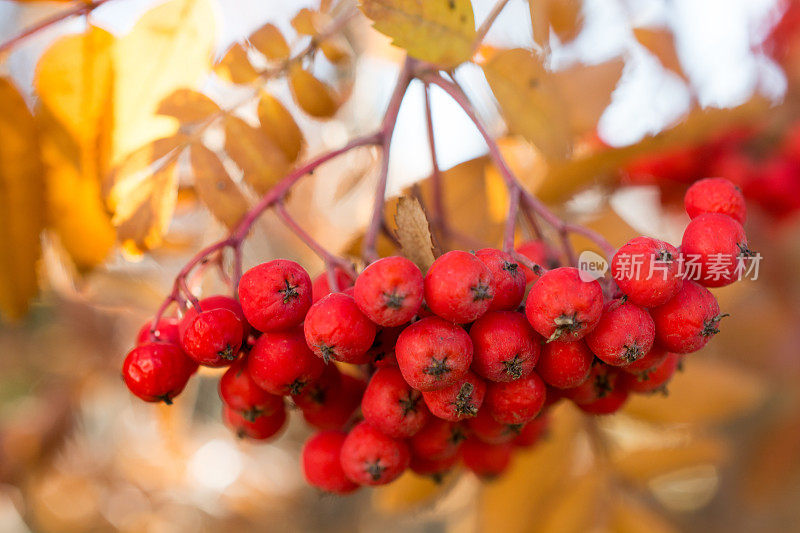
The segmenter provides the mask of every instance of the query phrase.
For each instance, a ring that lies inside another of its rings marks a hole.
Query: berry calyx
[[[306,341],[310,349],[327,363],[331,360],[363,365],[369,361],[368,351],[372,345],[377,331],[376,327],[360,310],[351,296],[341,293],[332,293],[312,305],[305,318],[304,331]]]
[[[682,283],[678,250],[669,243],[648,237],[638,237],[629,241],[618,250],[612,259],[610,270],[615,281],[630,302],[643,307],[652,307],[664,304],[678,292]]]
[[[244,273],[239,283],[238,292],[243,312],[251,325],[263,333],[287,329],[300,324],[303,320],[312,302],[312,290],[310,277],[303,267],[293,261],[278,259],[253,267]]]
[[[516,310],[520,304],[524,295],[526,283],[526,277],[521,267],[510,254],[493,248],[485,248],[475,252],[475,256],[485,264],[491,273],[491,288],[494,296],[489,307],[489,311],[508,310]]]
[[[536,372],[544,382],[553,387],[561,389],[567,389],[577,387],[587,379],[591,370],[594,359],[594,355],[583,340],[572,342],[553,341],[544,345],[536,368]]]
[[[510,442],[518,435],[524,424],[507,424],[496,421],[492,416],[488,409],[482,408],[478,413],[476,417],[472,418],[467,421],[467,426],[471,435],[486,443],[493,444],[498,444]]]
[[[341,451],[347,435],[344,431],[320,431],[313,435],[305,442],[301,454],[301,462],[305,479],[311,485],[324,491],[336,494],[349,494],[358,489],[359,485],[347,478],[342,467],[340,459]]]
[[[249,420],[241,413],[223,404],[223,420],[228,427],[240,438],[248,438],[258,440],[265,440],[276,436],[284,428],[287,416],[284,408],[278,409],[271,414],[257,417],[253,420]]]
[[[430,391],[448,387],[457,382],[467,373],[473,358],[473,347],[469,335],[459,326],[436,317],[429,317],[418,321],[408,326],[399,336],[395,348],[397,362],[404,378],[410,386],[421,391]]]
[[[260,336],[249,353],[247,360],[247,368],[248,372],[257,385],[263,389],[273,394],[283,395],[290,394],[296,395],[301,393],[305,387],[320,377],[325,367],[324,363],[309,350],[301,329],[297,327],[290,330],[266,333]]]
[[[476,375],[468,371],[465,376],[460,380],[445,388],[429,391],[423,391],[423,398],[430,412],[437,417],[454,422],[476,416],[483,402],[486,391],[486,383]]]
[[[522,314],[510,311],[496,311],[487,313],[472,325],[469,335],[472,340],[473,352],[472,370],[483,378],[493,381],[506,382],[526,377],[531,372],[538,361],[541,349],[541,337],[536,333]]]
[[[362,380],[346,374],[341,374],[338,383],[328,390],[322,402],[311,406],[302,407],[303,417],[308,424],[319,429],[342,429],[353,419],[354,415],[360,404],[367,384]],[[330,363],[329,367],[335,366]]]
[[[494,295],[492,287],[492,275],[490,270],[480,259],[466,252],[456,250],[445,253],[434,261],[424,278],[424,291],[426,304],[434,314],[448,321],[460,324],[464,324],[474,321],[488,310]]]
[[[626,366],[640,359],[651,350],[655,337],[655,328],[653,320],[648,312],[635,304],[614,300],[606,304],[604,312],[595,328],[585,338],[586,343],[593,353],[604,362],[613,366]]]
[[[181,393],[192,374],[197,368],[197,364],[186,356],[182,350],[175,344],[160,343],[145,343],[135,348],[128,353],[123,363],[122,374],[125,384],[132,393],[147,402],[163,402],[169,405],[174,397]]]
[[[342,444],[340,458],[342,468],[347,478],[360,485],[384,485],[399,477],[408,466],[410,461],[410,452],[406,443],[401,440],[394,439],[382,433],[367,422],[361,422],[352,428]]]
[[[746,205],[742,191],[730,181],[723,178],[706,178],[697,181],[690,186],[684,197],[684,206],[689,217],[693,219],[700,215],[707,213],[715,213],[727,215],[734,219],[741,224],[744,224],[746,217]]]
[[[703,347],[713,335],[719,332],[718,326],[720,321],[725,315],[721,314],[717,300],[706,288],[693,281],[687,280],[683,282],[681,290],[669,301],[663,305],[651,309],[650,313],[654,321],[656,342],[667,351],[678,353],[688,353],[696,351]]]
[[[424,403],[420,392],[412,388],[405,382],[399,369],[390,367],[380,369],[375,372],[369,382],[363,397],[361,404],[362,413],[366,421],[385,434],[394,438],[408,438],[417,433],[425,424],[429,416],[428,410]]]
[[[384,327],[399,326],[410,321],[417,313],[422,303],[424,290],[422,272],[414,263],[404,257],[394,256],[381,259],[369,265],[358,277],[355,284],[355,301],[361,311],[373,322]]]
[[[227,366],[237,359],[243,341],[244,329],[243,324],[233,312],[224,308],[214,308],[198,312],[195,308],[191,308],[186,314],[180,323],[181,346],[186,354],[203,366],[216,367]]]

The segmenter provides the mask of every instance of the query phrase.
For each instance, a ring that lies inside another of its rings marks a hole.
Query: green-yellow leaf
[[[229,228],[234,228],[248,209],[248,203],[242,192],[231,178],[216,154],[201,144],[195,143],[190,147],[191,159],[191,166],[194,177],[194,184],[199,198],[209,209],[212,215]]]
[[[0,251],[0,313],[11,319],[19,319],[27,310],[30,299],[36,295],[38,289],[36,267],[40,254],[40,234],[44,226],[44,183],[35,122],[21,95],[8,80],[0,78],[0,166]]]
[[[476,36],[474,16],[470,0],[366,0],[362,0],[360,8],[367,17],[374,21],[374,28],[392,38],[394,44],[404,49],[412,56],[438,65],[444,68],[453,67],[470,59],[472,55],[474,42]]]
[[[171,116],[185,123],[192,123],[204,121],[221,112],[219,106],[207,96],[197,91],[186,88],[182,88],[173,92],[160,102],[157,110],[158,114]]]
[[[278,28],[273,23],[268,23],[255,31],[249,36],[248,41],[269,60],[278,61],[282,61],[289,58],[290,50],[288,43]]]
[[[258,115],[263,133],[277,146],[283,151],[288,161],[293,162],[298,158],[303,144],[303,135],[292,115],[277,98],[263,90],[258,105]]]
[[[285,175],[289,168],[289,164],[283,151],[270,140],[260,129],[254,128],[239,118],[230,115],[225,118],[225,150],[243,171],[243,178],[258,194],[263,194],[267,191]]]

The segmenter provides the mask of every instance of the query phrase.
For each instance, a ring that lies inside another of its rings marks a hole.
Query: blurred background
[[[404,55],[360,13],[349,18],[327,54],[306,67],[329,90],[329,108],[314,114],[282,76],[269,76],[269,63],[240,44],[269,21],[285,35],[293,53],[304,50],[321,25],[348,13],[355,3],[270,0],[202,1],[110,0],[90,13],[67,17],[0,52],[0,75],[11,80],[35,118],[41,141],[44,191],[29,208],[6,216],[40,218],[31,263],[23,272],[32,278],[34,300],[5,304],[0,342],[0,531],[276,531],[791,531],[800,521],[800,215],[800,3],[784,0],[510,0],[472,63],[459,67],[455,73],[521,179],[564,217],[602,231],[616,247],[641,232],[676,243],[686,223],[681,197],[689,183],[709,175],[731,178],[749,198],[747,230],[750,244],[764,256],[758,278],[715,291],[726,317],[721,333],[702,351],[690,356],[665,395],[633,398],[620,414],[601,418],[598,434],[571,405],[558,405],[543,442],[518,454],[505,477],[486,483],[467,473],[455,473],[439,484],[407,473],[397,483],[344,498],[325,497],[305,485],[298,464],[299,448],[310,431],[295,416],[281,439],[265,444],[237,440],[221,423],[216,370],[203,369],[172,406],[145,404],[130,395],[119,378],[119,367],[140,326],[155,312],[181,266],[200,248],[223,237],[232,217],[253,203],[259,192],[219,127],[198,133],[220,159],[237,195],[204,193],[198,167],[176,150],[179,135],[192,133],[183,117],[154,116],[177,87],[192,87],[254,128],[263,120],[256,103],[264,90],[285,104],[302,133],[288,164],[334,148],[378,126]],[[499,244],[507,201],[480,137],[456,105],[435,88],[431,94],[434,129],[450,224],[475,242]],[[482,69],[502,48],[534,49],[552,72],[565,72],[564,114],[576,109],[591,117],[591,126],[577,130],[569,157],[551,158],[503,120],[505,102],[496,100]],[[373,150],[363,148],[324,166],[295,189],[287,206],[300,223],[331,250],[347,252],[368,221],[379,158]],[[391,154],[389,189],[392,196],[431,175],[421,83],[414,82],[401,108]],[[322,271],[321,262],[269,213],[257,225],[245,248],[245,266],[280,256],[302,261],[313,275]],[[74,3],[0,0],[0,44],[75,7]],[[199,295],[225,290],[211,266],[189,281]],[[59,158],[63,131],[76,140],[77,161]],[[156,41],[173,12],[190,13],[170,27],[175,41]],[[478,25],[496,0],[473,0]],[[28,254],[13,242],[1,242],[5,259]],[[151,195],[128,207],[125,199],[146,188]],[[165,176],[169,172],[168,188],[141,176]],[[438,243],[447,248],[470,248],[457,240]],[[178,139],[160,152],[152,141]],[[567,16],[557,9],[566,4],[578,6]],[[73,102],[64,94],[95,95]]]

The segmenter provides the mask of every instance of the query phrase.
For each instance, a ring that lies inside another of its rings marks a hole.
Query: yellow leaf
[[[328,85],[318,79],[312,74],[298,65],[293,65],[290,70],[289,77],[289,83],[295,100],[299,107],[314,118],[330,118],[335,114],[339,106],[338,97]]]
[[[647,28],[634,28],[633,33],[638,42],[657,58],[665,68],[677,74],[685,80],[689,80],[683,70],[675,47],[674,36],[671,32],[665,29]]]
[[[209,72],[215,35],[214,13],[209,0],[170,0],[145,13],[136,24],[130,33],[120,38],[115,49],[115,68],[116,72],[114,161],[118,162],[128,153],[155,139],[171,135],[178,129],[174,118],[156,115],[159,103],[180,87],[194,87]]]
[[[169,162],[174,161],[179,153],[173,151],[184,148],[189,141],[189,137],[180,133],[171,136],[159,139],[147,144],[128,155],[122,162],[113,169],[106,184],[109,208],[114,211],[119,203],[124,201],[139,185],[142,179],[157,169],[153,167],[160,162],[162,167],[167,163],[159,161],[169,155]]]
[[[201,144],[196,143],[191,146],[191,166],[193,171],[195,188],[201,201],[208,207],[213,216],[229,228],[234,228],[248,209],[248,202],[237,186],[230,177],[216,154]]]
[[[373,493],[373,500],[376,507],[385,512],[406,512],[420,505],[433,501],[444,493],[446,485],[434,481],[431,477],[417,475],[409,470],[389,485],[381,487]]]
[[[598,472],[593,471],[573,480],[552,498],[551,505],[537,523],[536,531],[544,533],[583,533],[598,525],[598,519],[601,515],[603,509],[610,501],[609,495],[608,480]]]
[[[653,478],[679,470],[706,464],[718,465],[728,458],[730,451],[726,443],[718,439],[710,438],[697,438],[685,443],[666,445],[662,447],[647,448],[621,453],[613,459],[613,464],[620,474],[626,478],[644,485]]]
[[[243,178],[258,194],[263,194],[267,191],[288,172],[289,165],[282,150],[278,147],[259,129],[252,127],[241,119],[230,115],[225,117],[225,150],[243,171]]]
[[[258,79],[259,75],[258,71],[253,67],[248,58],[246,49],[239,43],[235,43],[228,50],[220,61],[215,67],[215,71],[222,79],[235,84],[248,84]]]
[[[668,523],[666,519],[653,510],[646,507],[639,501],[629,496],[626,496],[621,499],[615,497],[609,530],[615,533],[677,533],[678,530]]]
[[[6,79],[0,77],[0,170],[0,251],[0,313],[11,319],[19,319],[26,313],[30,299],[34,297],[38,290],[36,267],[41,252],[40,234],[44,226],[44,183],[35,122],[22,97],[13,85]]]
[[[581,30],[582,24],[582,0],[529,0],[529,6],[533,28],[534,39],[541,47],[548,48],[550,39],[550,30],[554,31],[562,42],[567,42],[573,40]]]
[[[418,200],[412,197],[404,196],[399,198],[395,217],[396,231],[403,255],[412,261],[424,272],[430,267],[434,260],[432,241],[427,218]]]
[[[511,49],[497,52],[484,66],[486,77],[501,107],[510,131],[522,135],[540,149],[545,156],[553,158],[564,158],[570,153],[571,137],[568,118],[558,94],[558,89],[550,79],[540,60],[527,50],[521,49]]]
[[[219,106],[207,96],[194,90],[186,88],[182,88],[175,91],[160,102],[157,111],[158,114],[175,117],[182,122],[191,123],[204,121],[221,112]]]
[[[301,35],[315,35],[318,31],[318,27],[315,21],[315,12],[307,8],[303,8],[292,18],[291,23],[292,27]]]
[[[278,61],[289,59],[290,49],[284,37],[278,28],[273,23],[268,23],[255,31],[249,36],[248,41],[269,60]]]
[[[350,60],[352,56],[352,50],[346,39],[342,36],[338,35],[323,41],[320,45],[320,49],[329,61],[335,64],[341,64]]]
[[[258,115],[261,126],[261,131],[277,146],[281,149],[289,162],[297,160],[303,145],[303,135],[292,115],[277,98],[263,90],[258,105]]]
[[[374,28],[392,38],[394,44],[406,50],[410,56],[439,65],[444,68],[453,67],[470,59],[476,35],[473,10],[470,0],[428,0],[424,2],[417,0],[362,0],[360,8],[367,17],[374,21]]]

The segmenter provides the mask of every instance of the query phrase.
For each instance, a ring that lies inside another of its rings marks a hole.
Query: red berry
[[[468,438],[462,446],[461,455],[463,462],[466,467],[477,475],[484,478],[493,478],[498,476],[504,472],[508,467],[511,460],[514,445],[510,443],[494,444],[485,443],[475,438]]]
[[[611,273],[619,288],[628,298],[630,302],[643,307],[651,307],[663,304],[676,294],[682,282],[680,275],[679,252],[675,247],[663,241],[647,237],[638,237],[629,241],[616,252],[611,263]]]
[[[733,283],[744,266],[744,261],[754,254],[747,248],[747,240],[743,227],[734,219],[726,215],[712,213],[699,215],[691,221],[684,232],[681,247],[685,278],[694,280],[705,286],[712,287],[720,287]]]
[[[332,360],[356,364],[363,364],[369,361],[367,353],[373,343],[377,330],[375,326],[359,309],[352,297],[342,293],[332,293],[312,305],[305,318],[304,331],[307,344],[312,351],[326,362]]]
[[[621,378],[624,382],[625,387],[632,392],[641,393],[649,393],[661,390],[665,390],[666,385],[673,376],[678,368],[681,358],[679,354],[668,353],[664,360],[655,368],[648,371],[636,373],[637,374],[625,372]]]
[[[316,302],[332,292],[330,287],[329,278],[327,271],[324,271],[314,279],[312,285],[312,302]],[[353,286],[353,282],[349,275],[341,268],[336,267],[334,270],[335,279],[338,286],[338,292],[343,292],[347,289]]]
[[[621,383],[612,389],[609,393],[590,402],[578,404],[578,407],[585,412],[596,415],[608,415],[616,412],[624,405],[628,398],[630,391]]]
[[[138,346],[152,342],[161,342],[180,346],[179,320],[174,317],[162,317],[158,322],[155,332],[155,339],[151,338],[152,319],[142,326],[137,335],[136,345]]]
[[[122,375],[126,385],[132,393],[145,401],[152,402],[162,401],[167,404],[172,404],[171,400],[183,390],[192,374],[197,368],[197,364],[186,356],[182,350],[175,344],[160,343],[146,343],[136,347],[128,353],[123,363]]]
[[[491,444],[499,444],[512,441],[519,433],[523,424],[508,424],[499,422],[494,419],[488,409],[484,408],[478,412],[476,417],[472,418],[467,421],[467,426],[471,435],[484,442]]]
[[[237,300],[228,296],[222,295],[214,295],[205,298],[199,301],[202,310],[216,309],[220,308],[229,310],[234,313],[241,322],[242,322],[244,330],[244,337],[247,337],[251,332],[251,327],[247,321],[241,306]]]
[[[277,410],[284,408],[284,402],[282,397],[268,392],[260,388],[250,376],[247,370],[245,360],[240,360],[233,363],[219,380],[219,393],[222,400],[232,409],[240,412],[245,419],[253,421],[259,416],[271,414]]]
[[[412,436],[422,428],[429,417],[429,413],[422,399],[421,393],[407,385],[398,368],[381,368],[374,373],[368,384],[361,403],[362,412],[365,420],[385,434],[394,438],[407,438]]]
[[[593,365],[589,376],[586,381],[577,387],[564,390],[564,395],[569,398],[578,405],[591,403],[598,399],[608,396],[616,387],[620,372],[618,368],[609,366],[599,362]]]
[[[529,376],[515,381],[503,383],[489,382],[487,385],[484,406],[495,420],[504,424],[517,425],[526,423],[536,417],[544,405],[546,394],[546,388],[545,384],[538,375],[532,372]]]
[[[527,423],[520,429],[519,433],[512,442],[515,446],[522,447],[526,447],[531,446],[539,441],[546,432],[549,424],[549,418],[544,414],[540,414],[539,416]]]
[[[475,252],[475,256],[479,259],[489,268],[492,277],[491,288],[494,296],[489,307],[489,311],[504,310],[516,310],[519,306],[525,293],[526,277],[520,266],[510,254],[493,248],[487,248]]]
[[[339,392],[342,376],[341,372],[335,364],[327,364],[319,378],[308,384],[297,394],[292,394],[292,399],[296,406],[304,410],[314,410],[319,408],[329,402],[333,395]]]
[[[564,389],[577,387],[587,379],[591,370],[594,357],[584,340],[572,342],[553,341],[544,345],[536,368],[536,372],[544,382],[553,387]],[[548,390],[548,399],[550,395]]]
[[[420,391],[430,391],[450,386],[460,380],[466,373],[473,359],[473,347],[469,335],[459,326],[436,317],[429,317],[418,321],[407,327],[399,336],[395,348],[395,353],[400,370],[408,384]]]
[[[300,327],[284,331],[265,333],[260,336],[248,355],[247,368],[249,373],[258,386],[273,394],[299,394],[305,386],[319,378],[325,367],[324,363],[308,349]]]
[[[371,362],[377,368],[391,366],[397,367],[397,361],[395,355],[395,346],[398,338],[404,328],[402,327],[394,327],[390,328],[383,328],[378,331],[372,345],[367,354]]]
[[[458,455],[442,459],[433,459],[422,456],[412,455],[409,467],[414,472],[419,475],[426,476],[433,476],[434,480],[439,481],[441,477],[453,468],[458,462],[460,458]]]
[[[240,438],[246,437],[258,440],[265,440],[277,435],[284,426],[286,421],[286,412],[284,408],[278,409],[269,415],[259,416],[255,420],[251,421],[246,418],[239,412],[223,404],[223,419],[226,425]]]
[[[658,345],[654,345],[649,352],[639,359],[624,368],[625,371],[631,373],[639,373],[651,370],[660,365],[667,356],[669,352],[668,352]]]
[[[408,466],[410,461],[410,450],[405,442],[387,436],[366,422],[361,422],[351,429],[342,446],[340,458],[342,467],[348,479],[361,485],[381,485],[389,483],[401,475]]]
[[[690,353],[700,349],[717,333],[720,321],[725,315],[720,314],[720,309],[715,297],[704,287],[692,281],[686,280],[683,284],[681,290],[669,301],[663,305],[650,310],[656,329],[656,341],[666,350],[677,353]]]
[[[369,265],[358,277],[355,284],[355,301],[362,312],[376,324],[386,327],[399,326],[408,322],[417,314],[423,299],[423,277],[419,268],[412,262],[404,257],[394,256],[381,259]]]
[[[626,366],[640,359],[652,348],[655,336],[655,328],[653,320],[645,309],[630,303],[623,303],[620,299],[606,303],[605,311],[597,325],[585,338],[586,343],[595,355],[607,364],[614,366]]]
[[[547,272],[531,287],[526,303],[526,315],[529,322],[538,333],[550,341],[554,340],[571,341],[580,339],[593,329],[599,320],[603,309],[603,296],[601,287],[596,280],[582,281],[578,269],[570,267],[561,267]]]
[[[476,416],[483,402],[486,391],[486,383],[470,371],[463,378],[455,383],[445,388],[431,391],[423,391],[423,398],[431,413],[440,418],[454,422]]]
[[[244,314],[251,325],[262,332],[270,332],[290,328],[302,322],[312,302],[311,280],[307,272],[297,262],[279,259],[255,266],[244,273],[239,284],[239,297]]]
[[[192,307],[183,318],[180,325],[181,345],[185,353],[201,365],[212,367],[218,367],[230,365],[238,356],[242,344],[244,332],[243,324],[232,311],[222,308],[209,309],[199,312]]]
[[[684,198],[684,205],[687,213],[691,219],[705,213],[717,213],[727,215],[731,217],[741,224],[744,224],[746,217],[746,206],[743,194],[731,181],[723,178],[705,178],[696,182],[688,189]]]
[[[319,431],[306,441],[302,449],[301,458],[304,475],[307,482],[311,485],[327,492],[338,494],[348,494],[358,489],[359,485],[349,480],[342,469],[340,458],[341,450],[347,435],[341,431]]]
[[[469,330],[474,349],[472,370],[485,379],[502,382],[523,378],[529,374],[537,363],[541,351],[540,344],[542,339],[533,329],[521,313],[509,311],[495,311],[486,314],[475,322]]]
[[[535,240],[526,242],[517,247],[516,252],[527,258],[537,265],[544,269],[555,267],[557,264],[552,252],[544,241]],[[532,283],[538,280],[540,275],[528,268],[522,265],[523,272],[526,278],[526,284]]]
[[[308,424],[319,429],[342,429],[350,422],[361,402],[366,386],[364,381],[346,374],[341,374],[339,384],[330,389],[323,402],[315,407],[307,407],[302,409],[303,417]]]
[[[461,425],[435,417],[431,416],[425,426],[408,441],[410,445],[414,455],[434,460],[450,458],[456,455],[466,435]]]
[[[488,310],[494,294],[492,288],[492,274],[488,267],[475,256],[466,252],[455,250],[446,253],[437,258],[428,270],[424,280],[425,301],[432,312],[444,319],[456,323],[462,324],[474,321]]]

